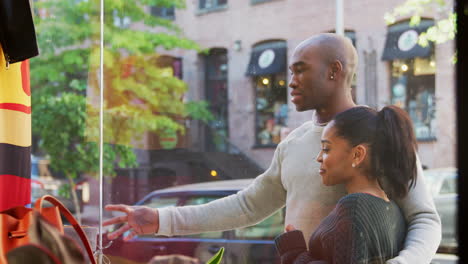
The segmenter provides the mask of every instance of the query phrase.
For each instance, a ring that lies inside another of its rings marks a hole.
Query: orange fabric
[[[30,203],[31,199],[31,189],[30,174],[31,162],[30,158],[31,136],[31,97],[29,65],[28,60],[11,64],[7,67],[2,47],[0,45],[0,180],[2,192],[0,192],[0,211],[18,206],[22,206]]]

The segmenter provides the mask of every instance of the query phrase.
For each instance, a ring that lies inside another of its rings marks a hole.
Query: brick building
[[[297,113],[289,97],[287,63],[296,45],[309,36],[322,32],[333,32],[335,25],[335,1],[287,0],[188,0],[185,9],[149,8],[153,14],[174,20],[183,30],[185,36],[194,40],[210,51],[205,54],[183,51],[158,51],[177,58],[185,81],[189,84],[188,99],[203,99],[209,101],[217,118],[209,130],[193,125],[189,128],[192,144],[204,145],[216,134],[225,135],[231,144],[264,168],[269,165],[276,145],[284,134],[311,118],[312,112]],[[379,108],[388,104],[396,104],[406,109],[414,122],[422,163],[429,168],[455,166],[455,121],[454,66],[451,59],[454,51],[454,41],[423,47],[416,44],[418,34],[434,24],[433,15],[427,13],[418,27],[410,27],[407,19],[388,26],[384,20],[384,14],[404,1],[355,0],[344,2],[344,24],[346,35],[352,39],[358,51],[359,64],[354,86],[354,95],[357,103]]]

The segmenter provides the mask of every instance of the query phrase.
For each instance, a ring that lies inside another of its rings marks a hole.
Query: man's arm
[[[261,221],[285,205],[286,191],[283,186],[281,180],[281,143],[276,150],[270,167],[262,174],[255,179],[253,183],[243,190],[234,195],[219,199],[203,205],[178,207],[159,208],[159,229],[156,234],[169,236],[234,229],[240,227],[252,225]]]
[[[440,218],[436,210],[432,197],[427,190],[423,173],[419,157],[417,157],[417,168],[418,172],[416,184],[414,188],[410,188],[408,195],[403,199],[396,201],[402,210],[408,223],[408,229],[404,248],[397,257],[386,262],[389,264],[430,263],[436,252],[441,240],[441,225]]]

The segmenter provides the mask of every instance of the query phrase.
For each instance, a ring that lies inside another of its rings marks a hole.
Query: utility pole
[[[344,21],[343,17],[344,15],[343,0],[336,0],[336,20],[335,33],[339,35],[344,35]]]

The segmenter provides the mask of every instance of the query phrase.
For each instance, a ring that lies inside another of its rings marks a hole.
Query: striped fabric
[[[31,108],[29,74],[29,60],[11,64],[7,70],[5,58],[3,51],[0,46],[0,212],[12,207],[25,205],[30,203],[31,191]]]

